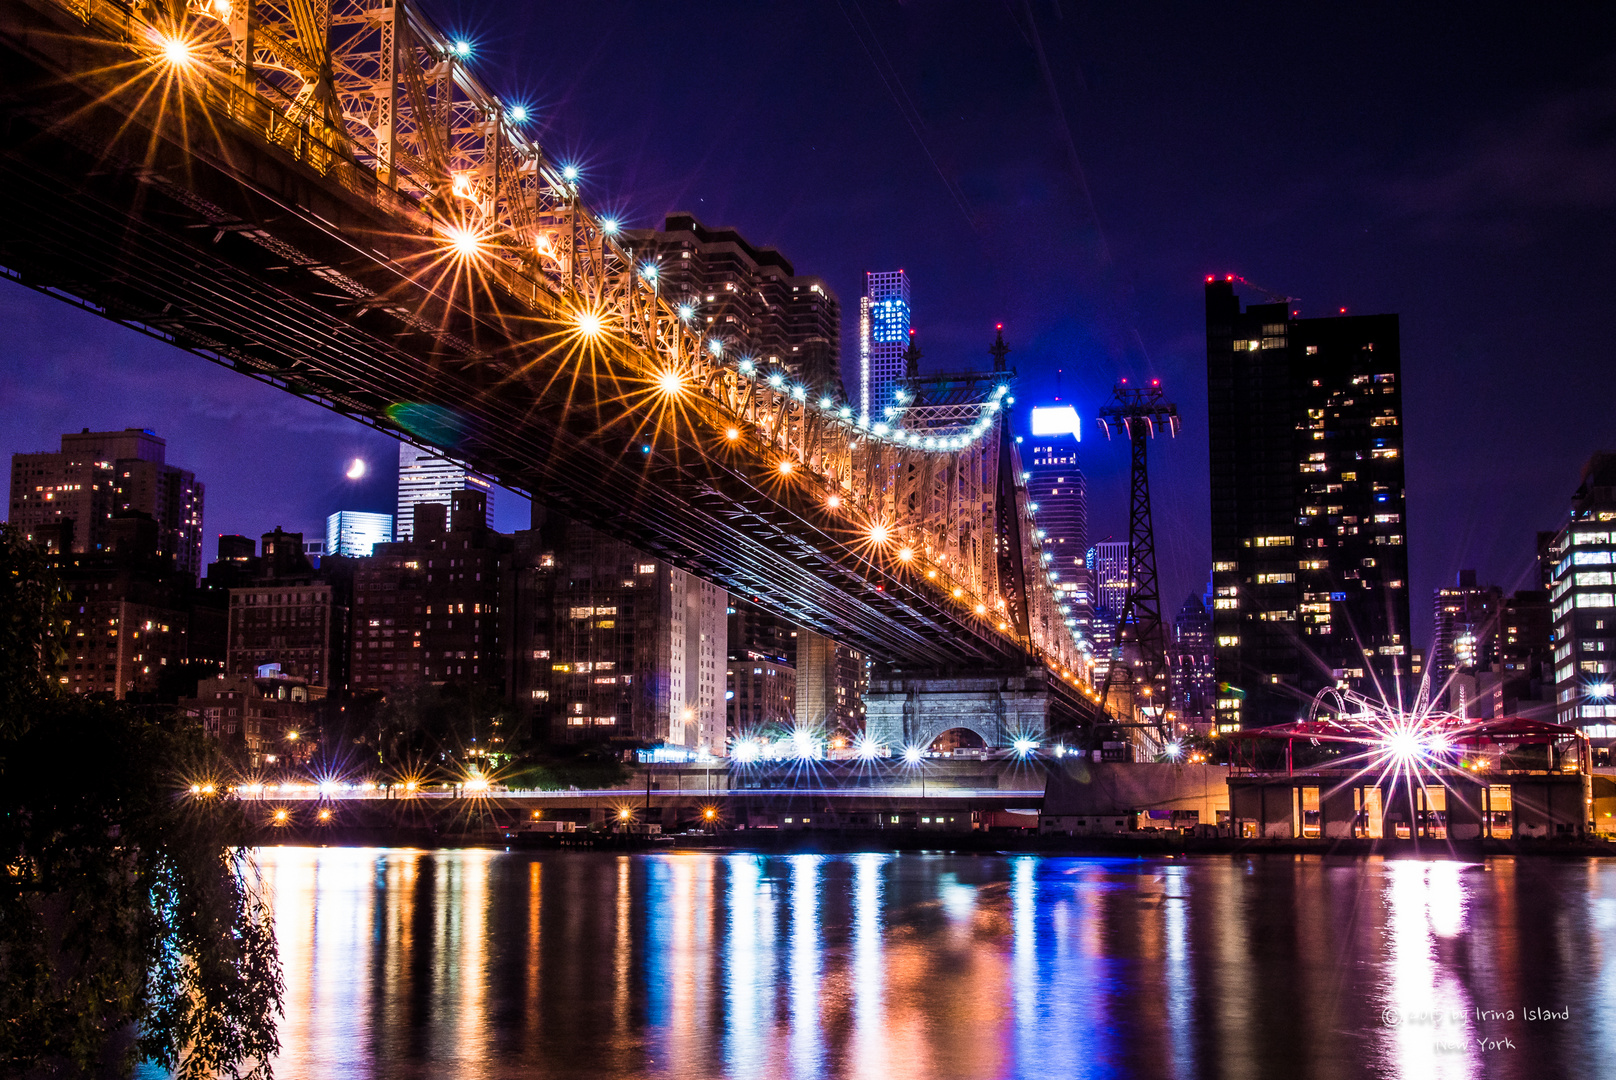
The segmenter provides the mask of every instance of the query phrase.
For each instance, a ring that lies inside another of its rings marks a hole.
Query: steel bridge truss
[[[126,312],[63,269],[75,260],[61,239],[48,262],[57,280],[42,282],[3,258],[16,277],[424,445],[446,448],[512,487],[603,524],[611,509],[582,507],[578,482],[538,463],[563,447],[600,467],[602,481],[622,473],[621,447],[642,441],[648,464],[637,490],[648,491],[653,461],[689,489],[696,454],[723,460],[701,480],[730,522],[756,518],[783,539],[778,549],[857,601],[820,591],[822,605],[800,602],[788,615],[879,653],[879,634],[845,633],[858,605],[904,602],[925,613],[899,657],[933,654],[939,657],[1022,656],[1076,686],[1079,655],[1037,558],[1036,533],[1007,416],[1008,375],[982,376],[981,391],[887,423],[861,423],[845,402],[818,401],[704,335],[699,319],[660,296],[657,270],[618,244],[615,226],[581,201],[577,169],[554,159],[525,131],[525,117],[475,78],[469,47],[440,32],[412,1],[329,0],[0,0],[0,23],[12,54],[27,55],[89,100],[45,125],[67,142],[83,116],[98,110],[123,116],[116,143],[146,138],[145,154],[80,145],[190,212],[215,243],[234,233],[258,247],[270,273],[299,269],[318,278],[317,302],[337,312],[326,348],[378,348],[352,326],[390,318],[400,363],[425,356],[433,373],[412,376],[414,399],[476,415],[455,440],[394,410],[382,391],[362,392],[308,359],[263,360],[269,341],[241,344],[206,319],[168,321],[167,304]],[[292,221],[350,256],[322,259],[250,216],[197,193],[186,174],[205,165],[233,178],[272,219]],[[647,524],[635,537],[664,557],[740,592],[750,589],[693,539],[656,547]],[[362,234],[304,209],[310,203],[363,207],[377,227]],[[684,427],[667,446],[655,424],[626,418],[631,409],[676,414]],[[617,443],[579,425],[582,414],[613,411]],[[934,640],[937,627],[965,628],[980,644],[954,650]],[[596,400],[545,401],[545,395],[583,390]],[[264,162],[298,173],[268,182]],[[542,410],[547,430],[522,432]]]

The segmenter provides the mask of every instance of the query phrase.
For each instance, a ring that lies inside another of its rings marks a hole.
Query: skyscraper
[[[706,227],[690,213],[670,213],[661,230],[627,230],[621,235],[640,263],[656,267],[654,282],[660,295],[673,306],[689,305],[692,319],[730,355],[752,355],[765,372],[778,365],[790,380],[807,386],[812,395],[845,399],[840,369],[840,305],[823,278],[797,274],[792,264],[775,248],[754,246],[735,230]]]
[[[861,300],[860,317],[860,389],[859,416],[873,421],[882,419],[904,372],[903,355],[908,346],[911,322],[910,287],[906,273],[900,269],[892,272],[866,272],[866,293]]]
[[[1129,543],[1108,541],[1094,545],[1089,551],[1087,561],[1093,580],[1097,607],[1105,609],[1115,619],[1121,616],[1130,584],[1129,571]]]
[[[92,432],[86,428],[80,433],[61,436],[61,451],[13,454],[9,521],[50,551],[90,553],[107,549],[114,514],[145,514],[158,524],[158,554],[193,579],[202,572],[202,527],[204,487],[191,472],[165,463],[166,441],[150,430],[133,428],[114,432]]]
[[[1324,687],[1342,684],[1374,697],[1411,689],[1399,331],[1397,315],[1297,319],[1287,303],[1252,304],[1243,311],[1231,277],[1206,284],[1215,659],[1219,727],[1269,725],[1308,715],[1310,700]]]
[[[483,492],[486,496],[485,503],[488,527],[492,527],[493,513],[493,482],[487,478],[470,471],[462,464],[440,454],[436,454],[407,443],[400,443],[397,513],[394,526],[394,539],[402,542],[414,538],[414,506],[419,503],[433,503],[450,504],[454,492],[468,489]]]
[[[1039,540],[1046,567],[1058,575],[1055,583],[1063,617],[1080,641],[1091,639],[1094,601],[1092,578],[1087,565],[1087,491],[1078,456],[1079,433],[1076,412],[1069,406],[1033,409],[1033,432],[1030,452],[1024,459],[1029,476],[1027,482],[1029,500],[1038,507]]]
[[[393,515],[353,511],[341,511],[328,515],[325,540],[321,554],[354,557],[371,556],[375,545],[392,542]]]
[[[104,693],[126,699],[174,701],[176,678],[183,682],[183,664],[224,662],[224,611],[216,595],[197,588],[194,577],[175,568],[172,561],[160,552],[160,529],[149,515],[124,512],[111,519],[109,540],[100,551],[57,558],[56,571],[67,602],[59,608],[64,630],[60,682],[63,691],[79,694]]]
[[[858,735],[864,731],[864,710],[863,699],[868,682],[868,667],[863,654],[813,632],[799,628],[797,632],[795,713],[801,722],[831,732]]]
[[[1582,728],[1604,757],[1616,743],[1616,593],[1616,453],[1598,453],[1585,464],[1580,484],[1572,496],[1569,520],[1550,542],[1553,637],[1553,679],[1557,722]]]

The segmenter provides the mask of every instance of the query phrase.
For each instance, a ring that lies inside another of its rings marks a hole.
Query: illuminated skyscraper
[[[1093,578],[1097,606],[1106,609],[1114,619],[1121,617],[1129,586],[1129,543],[1111,541],[1095,544],[1088,553],[1088,565]]]
[[[326,538],[321,554],[354,557],[365,557],[372,555],[374,546],[392,542],[392,515],[352,511],[341,511],[327,516]]]
[[[1396,314],[1297,319],[1286,302],[1242,306],[1231,278],[1206,283],[1216,706],[1219,727],[1262,726],[1305,718],[1318,691],[1340,683],[1375,698],[1412,692],[1409,626],[1399,328]]]
[[[1081,642],[1091,637],[1094,601],[1091,575],[1087,566],[1087,486],[1078,460],[1079,420],[1072,406],[1035,407],[1032,411],[1033,434],[1026,461],[1029,500],[1038,507],[1039,539],[1046,569],[1056,575],[1055,585],[1064,619]]]
[[[1086,557],[1088,579],[1093,597],[1093,612],[1088,636],[1093,643],[1094,666],[1091,679],[1097,684],[1103,682],[1109,670],[1117,640],[1118,627],[1129,588],[1129,543],[1106,541],[1089,548]]]
[[[1597,757],[1607,760],[1616,744],[1616,601],[1616,477],[1616,453],[1595,453],[1584,467],[1581,483],[1573,495],[1569,521],[1550,541],[1553,669],[1557,722],[1581,728],[1594,743]]]
[[[860,416],[875,422],[884,418],[886,408],[893,404],[893,396],[904,371],[903,353],[908,346],[911,322],[910,287],[906,273],[901,269],[891,272],[866,272],[866,294],[860,301]]]
[[[464,465],[449,458],[406,443],[400,443],[398,491],[394,538],[400,542],[413,539],[414,506],[419,503],[438,503],[448,507],[456,490],[474,490],[485,494],[486,524],[492,528],[493,512],[493,483],[487,478],[466,469]]]

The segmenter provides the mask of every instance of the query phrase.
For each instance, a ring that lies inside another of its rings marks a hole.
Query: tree
[[[477,757],[500,761],[511,754],[503,736],[508,727],[508,707],[496,690],[482,683],[424,684],[391,694],[371,711],[362,740],[376,755],[379,766],[395,775],[419,767],[422,763],[472,760]]]
[[[281,1013],[282,983],[270,911],[253,882],[245,847],[249,828],[240,804],[224,793],[225,765],[212,741],[182,716],[150,721],[138,709],[66,695],[54,677],[63,645],[57,585],[49,563],[8,525],[0,530],[0,805],[0,954],[0,1073],[72,1076],[128,1067],[140,1056],[191,1078],[221,1075],[269,1078],[269,1060],[279,1048],[274,1019]]]

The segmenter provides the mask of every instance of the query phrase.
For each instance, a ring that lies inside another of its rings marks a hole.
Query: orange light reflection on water
[[[1603,1002],[1616,976],[1616,868],[1448,862],[1289,858],[1169,860],[1012,856],[507,853],[286,847],[256,853],[277,921],[287,992],[277,1071],[284,1076],[631,1077],[891,1078],[1339,1075],[1338,1063],[1412,1080],[1454,1080],[1492,1074],[1464,1040],[1512,1036],[1540,1075],[1594,1075]],[[1576,1024],[1496,1026],[1472,1022],[1476,1008],[1521,1008],[1523,1003],[1574,1009]],[[1534,1000],[1543,987],[1562,987],[1553,1001]],[[1386,1008],[1400,1009],[1404,1023],[1383,1023]]]

